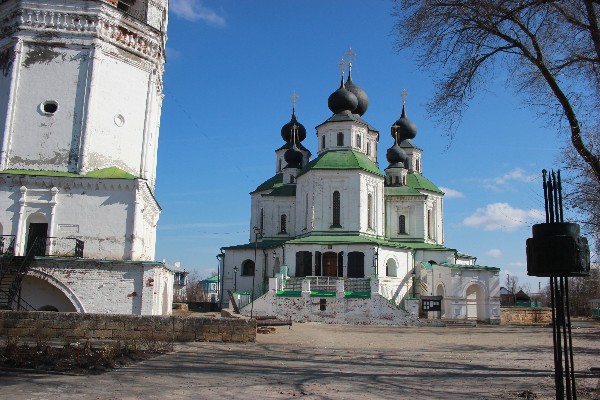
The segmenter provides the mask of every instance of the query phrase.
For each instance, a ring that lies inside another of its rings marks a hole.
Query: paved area
[[[296,324],[292,328],[278,327],[275,334],[258,335],[256,343],[244,344],[203,343],[178,344],[175,352],[107,373],[85,376],[0,371],[0,398],[7,399],[286,399],[293,398],[320,399],[520,399],[519,394],[530,390],[539,399],[554,399],[553,363],[551,327],[480,326],[475,328],[422,328],[304,324]],[[600,372],[590,371],[591,367],[600,366],[600,324],[584,324],[573,329],[573,341],[580,399],[600,399]]]

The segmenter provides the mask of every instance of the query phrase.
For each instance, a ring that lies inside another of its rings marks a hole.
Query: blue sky
[[[281,126],[289,121],[291,113],[291,95],[295,91],[299,97],[296,108],[298,119],[307,129],[307,139],[302,143],[316,155],[316,126],[328,118],[327,97],[339,86],[338,62],[350,46],[356,53],[352,79],[369,95],[369,108],[363,118],[380,131],[379,163],[382,170],[386,167],[385,152],[393,143],[388,129],[401,114],[401,90],[408,90],[407,113],[419,130],[414,142],[424,150],[423,175],[445,190],[445,237],[447,246],[478,257],[478,264],[502,267],[502,283],[507,273],[514,274],[537,290],[539,280],[526,278],[525,241],[543,211],[540,170],[560,166],[562,143],[555,127],[547,127],[511,90],[502,70],[470,106],[454,138],[450,140],[444,127],[436,125],[423,106],[434,94],[430,73],[421,71],[415,65],[415,56],[409,50],[398,54],[394,48],[393,19],[390,15],[391,2],[384,0],[305,0],[217,1],[171,0],[159,151],[157,197],[163,211],[158,225],[156,258],[171,263],[179,260],[183,268],[207,275],[217,268],[217,256],[220,247],[249,242],[250,191],[275,173],[275,149],[283,144],[280,134]]]

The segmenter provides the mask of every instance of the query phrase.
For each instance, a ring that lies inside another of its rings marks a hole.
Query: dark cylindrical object
[[[544,223],[533,225],[532,230],[533,237],[528,239],[526,243],[527,261],[527,272],[529,276],[584,276],[589,275],[590,265],[590,255],[589,246],[586,238],[580,236],[580,230],[579,225],[572,223]]]

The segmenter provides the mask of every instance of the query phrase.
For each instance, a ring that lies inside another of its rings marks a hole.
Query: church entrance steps
[[[455,328],[469,328],[476,327],[477,325],[477,321],[473,320],[442,320],[446,327]]]
[[[394,306],[384,297],[377,293],[352,293],[348,296],[326,296],[306,291],[290,291],[288,292],[271,290],[253,302],[253,311],[255,315],[269,315],[276,316],[278,320],[287,320],[295,322],[315,322],[340,324],[411,326],[444,326],[440,320],[420,320],[416,316]],[[241,310],[243,315],[249,316],[250,306]]]

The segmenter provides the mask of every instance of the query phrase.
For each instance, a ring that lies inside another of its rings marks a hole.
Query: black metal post
[[[237,292],[237,276],[238,268],[236,265],[233,269],[234,273],[234,292]]]

